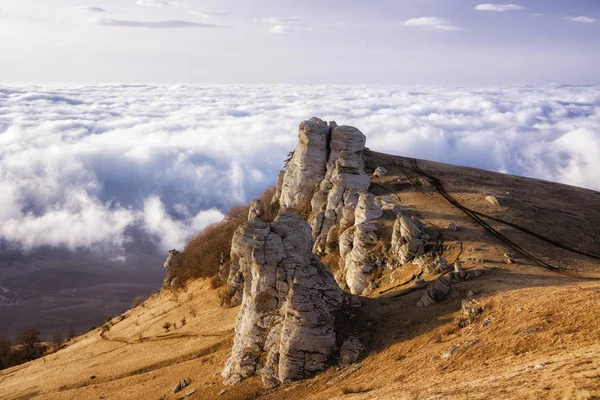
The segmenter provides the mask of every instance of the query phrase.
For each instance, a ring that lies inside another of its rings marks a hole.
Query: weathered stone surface
[[[243,292],[242,305],[236,321],[234,343],[231,356],[227,361],[222,374],[225,384],[231,385],[259,372],[266,387],[272,387],[284,382],[305,378],[326,367],[335,356],[336,338],[335,324],[336,312],[361,302],[342,291],[336,283],[331,273],[312,252],[310,227],[297,214],[281,213],[274,223],[269,224],[259,221],[248,221],[235,232],[232,242],[231,257],[243,276]]]
[[[445,298],[450,294],[451,284],[466,281],[481,276],[482,272],[481,270],[470,270],[466,271],[464,270],[459,272],[451,272],[446,275],[439,277],[436,281],[435,285],[427,290],[426,292],[417,303],[417,306],[422,307],[426,307]]]
[[[399,215],[394,224],[392,236],[390,252],[397,259],[400,264],[408,263],[416,257],[423,255],[424,251],[424,244],[423,240],[428,237],[421,228],[422,224],[415,219],[410,219],[403,215]]]
[[[375,197],[372,193],[363,190],[359,192],[359,196],[358,203],[355,210],[355,224],[358,225],[365,222],[379,218],[383,215],[383,211],[375,202]]]
[[[371,223],[366,222],[350,228],[344,232],[340,238],[340,273],[336,278],[343,281],[347,286],[352,294],[363,294],[373,280],[371,274],[376,266],[376,256],[374,249],[378,239],[376,233],[377,227]]]
[[[417,303],[417,306],[422,307],[426,307],[438,301],[442,300],[448,296],[451,289],[451,285],[449,280],[446,276],[442,276],[437,279],[435,285],[428,289],[425,293]]]
[[[442,255],[438,255],[434,261],[426,266],[425,272],[432,275],[442,274],[450,270],[452,268],[448,264],[447,259]]]
[[[257,199],[253,200],[250,206],[248,217],[248,221],[255,220],[261,220],[263,215],[264,215],[264,206],[261,200],[260,199]]]
[[[289,164],[283,175],[279,192],[279,198],[280,206],[284,209],[299,209],[310,202],[315,186],[324,178],[326,170],[326,163],[329,156],[330,128],[324,121],[314,117],[301,123],[298,132],[299,140]]]
[[[313,251],[317,254],[325,254],[327,238],[333,226],[339,225],[338,231],[342,232],[351,226],[355,224],[355,210],[359,201],[359,191],[369,189],[370,181],[364,170],[362,155],[366,140],[365,136],[356,128],[345,126],[339,126],[332,129],[330,147],[331,151],[326,166],[326,173],[311,201],[312,215],[310,223],[313,233],[314,244]]]
[[[383,167],[382,166],[378,166],[374,172],[372,176],[375,177],[382,177],[386,175],[388,171]]]
[[[175,249],[168,251],[168,255],[166,260],[164,264],[164,268],[168,270],[167,271],[170,269],[171,265],[174,260],[174,256],[175,258],[180,252]]]
[[[451,282],[455,283],[456,282],[461,282],[476,278],[481,276],[483,272],[482,270],[478,270],[472,269],[474,270],[469,270],[455,271],[451,272],[448,274],[448,278]]]
[[[352,364],[356,362],[360,359],[362,351],[364,353],[365,348],[361,341],[358,337],[351,337],[343,343],[340,349],[340,363],[344,365]]]

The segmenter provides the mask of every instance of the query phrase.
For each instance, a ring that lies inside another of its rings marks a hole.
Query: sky
[[[600,0],[518,0],[500,3],[466,0],[236,0],[0,0],[0,82],[143,82],[166,83],[409,84],[450,84],[457,85],[580,83],[600,84]]]

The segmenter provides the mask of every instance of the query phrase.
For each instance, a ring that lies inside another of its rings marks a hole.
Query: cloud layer
[[[120,247],[132,240],[131,231],[142,232],[163,249],[181,247],[190,235],[221,218],[230,205],[247,202],[274,182],[288,152],[295,146],[299,121],[314,115],[360,128],[367,136],[367,146],[374,150],[550,180],[600,190],[600,135],[600,94],[597,86],[441,87],[238,85],[192,85],[170,86],[133,85],[73,86],[26,86],[0,86],[0,238],[29,249],[44,245],[78,247]]]
[[[429,30],[433,30],[452,31],[461,30],[461,28],[457,26],[452,24],[448,19],[439,17],[421,17],[409,19],[404,22],[404,26],[411,28],[415,28]]]
[[[505,12],[508,11],[514,11],[523,10],[524,8],[525,7],[515,4],[480,4],[475,7],[475,10],[480,11]]]

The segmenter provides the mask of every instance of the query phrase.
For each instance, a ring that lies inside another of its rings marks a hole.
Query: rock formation
[[[181,256],[181,253],[175,249],[168,251],[168,255],[164,265],[163,265],[167,272],[163,282],[163,287],[168,288],[169,286],[172,290],[177,288],[179,284],[176,277],[175,279],[173,271],[176,264],[178,263]]]
[[[375,177],[382,177],[386,175],[387,175],[387,171],[384,167],[380,166],[378,166],[374,172],[372,176]]]
[[[417,303],[417,306],[422,307],[426,307],[438,301],[445,299],[450,294],[451,284],[466,281],[481,276],[482,272],[481,270],[470,270],[466,271],[461,269],[460,271],[453,271],[438,278],[433,286],[428,289]]]
[[[410,219],[403,215],[399,215],[394,224],[390,250],[392,255],[397,259],[400,264],[404,264],[409,262],[415,258],[424,254],[424,243],[423,241],[428,239],[428,237],[424,232],[423,225],[416,220]]]
[[[235,232],[232,242],[231,255],[232,263],[236,265],[243,281],[243,293],[241,309],[236,320],[234,343],[231,356],[227,361],[222,374],[225,384],[232,385],[259,372],[265,386],[272,387],[281,383],[308,377],[324,368],[341,355],[336,344],[345,342],[335,328],[336,317],[342,312],[350,313],[361,302],[356,298],[343,292],[336,283],[332,274],[312,252],[312,236],[310,226],[297,215],[283,212],[270,224],[256,220],[248,221]],[[344,346],[344,359],[352,358],[358,345],[352,341]]]
[[[248,217],[248,221],[255,220],[260,220],[264,214],[265,210],[264,211],[264,206],[261,200],[257,199],[256,199],[254,200],[253,200],[250,206]]]
[[[290,209],[301,209],[310,202],[316,185],[322,181],[326,172],[326,163],[329,157],[331,131],[327,123],[317,118],[312,118],[301,123],[298,132],[299,140],[292,157],[285,171],[281,177],[281,187],[278,191],[279,203],[283,210]]]
[[[371,273],[376,266],[376,253],[373,251],[377,241],[376,231],[377,227],[371,223],[365,222],[347,229],[340,238],[340,267],[336,276],[336,280],[344,287],[348,288],[352,294],[368,294],[364,292],[369,286],[372,280]]]
[[[313,233],[314,243],[314,252],[320,255],[326,253],[326,246],[328,235],[332,232],[332,228],[337,229],[340,234],[355,223],[355,210],[358,204],[360,191],[366,191],[370,185],[370,180],[364,170],[364,162],[362,158],[362,152],[365,146],[366,138],[358,129],[347,126],[334,127],[331,134],[330,152],[326,167],[326,173],[311,201],[312,214],[310,222]]]
[[[375,203],[375,197],[372,193],[363,190],[359,192],[359,196],[358,203],[355,210],[355,214],[354,221],[356,225],[372,220],[376,219],[382,216],[383,212],[380,206]]]

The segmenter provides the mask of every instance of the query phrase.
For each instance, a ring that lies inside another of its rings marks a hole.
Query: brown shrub
[[[223,285],[223,283],[220,276],[217,274],[212,277],[209,282],[212,289],[216,289]]]
[[[173,278],[178,278],[180,282],[184,282],[188,279],[202,277],[207,278],[216,275],[219,271],[220,265],[224,262],[228,262],[232,238],[235,231],[242,223],[246,222],[249,206],[235,206],[229,212],[224,219],[220,222],[209,225],[201,232],[189,241],[181,255],[171,267],[171,274]]]
[[[263,220],[269,223],[274,221],[278,214],[280,206],[278,199],[273,203],[273,198],[275,194],[276,190],[276,186],[271,186],[264,191],[259,198],[263,204],[264,210]]]

